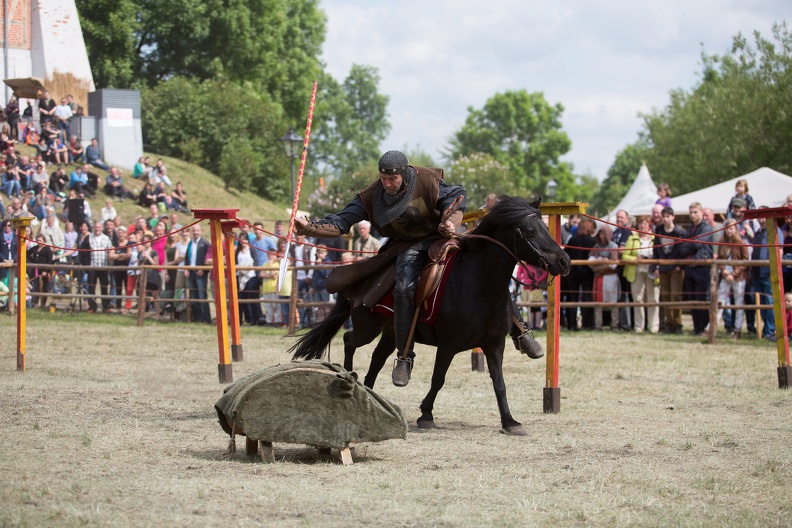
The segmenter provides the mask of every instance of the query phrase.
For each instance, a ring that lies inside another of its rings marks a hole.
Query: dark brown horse
[[[511,303],[508,286],[517,259],[547,270],[550,275],[566,275],[570,268],[569,258],[551,237],[538,209],[539,199],[531,201],[518,197],[503,196],[490,213],[484,217],[472,236],[463,236],[461,250],[457,256],[442,298],[437,319],[433,325],[418,323],[415,333],[416,342],[436,346],[437,350],[430,390],[420,405],[422,415],[417,421],[420,428],[435,428],[432,410],[436,396],[444,384],[446,373],[455,354],[480,346],[486,358],[500,413],[503,431],[510,434],[525,434],[520,423],[513,419],[508,406],[502,368],[505,339],[511,324]],[[316,359],[322,357],[330,342],[351,314],[354,329],[344,333],[345,365],[346,370],[353,370],[353,358],[356,348],[370,343],[382,333],[382,337],[375,349],[363,384],[372,389],[379,372],[395,348],[392,319],[361,305],[353,308],[349,300],[339,294],[336,304],[326,319],[301,338],[291,349],[294,359]]]

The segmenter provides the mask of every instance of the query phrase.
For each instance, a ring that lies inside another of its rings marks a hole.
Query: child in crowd
[[[671,203],[671,196],[672,194],[670,186],[666,183],[659,184],[657,189],[657,193],[659,197],[655,203],[663,206],[664,207],[672,207]]]
[[[734,218],[733,208],[734,202],[736,200],[743,200],[745,209],[750,210],[756,209],[755,201],[748,192],[749,190],[747,180],[743,179],[739,179],[735,184],[735,195],[730,200],[727,210],[726,218]]]
[[[792,292],[787,292],[784,297],[785,301],[786,313],[786,322],[787,328],[788,338],[792,337]]]

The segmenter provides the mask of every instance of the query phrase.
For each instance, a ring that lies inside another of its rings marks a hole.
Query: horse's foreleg
[[[432,412],[435,400],[445,381],[445,377],[454,355],[452,352],[444,352],[438,349],[435,360],[435,364],[432,377],[430,390],[422,402],[420,408],[422,415],[417,421],[419,428],[426,429],[436,428],[434,421]]]
[[[380,339],[372,354],[370,365],[364,380],[364,385],[372,390],[377,377],[384,366],[388,358],[396,348],[395,341],[395,337],[391,328],[385,327]]]
[[[354,336],[353,331],[346,331],[343,336],[344,346],[344,368],[348,371],[353,371],[353,360],[355,352],[357,347],[354,341]]]
[[[502,432],[513,435],[525,435],[526,433],[519,422],[513,419],[511,415],[506,396],[506,386],[502,371],[503,353],[504,345],[502,341],[498,346],[483,348],[496,397],[497,402],[501,418],[502,428]]]

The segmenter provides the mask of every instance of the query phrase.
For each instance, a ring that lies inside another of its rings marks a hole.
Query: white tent
[[[653,206],[658,198],[657,191],[657,187],[653,181],[645,162],[640,169],[637,176],[629,190],[617,206],[615,206],[603,220],[614,222],[615,218],[616,212],[623,209],[633,216],[637,215],[650,214]]]
[[[701,203],[703,207],[712,209],[714,213],[725,214],[730,201],[735,193],[735,183],[742,178],[748,182],[748,193],[752,196],[757,207],[764,205],[770,207],[781,207],[786,201],[786,197],[792,193],[792,177],[766,167],[762,167],[746,175],[734,178],[703,189],[679,196],[672,196],[673,208],[677,214],[687,214],[689,205],[695,202]],[[651,214],[651,205],[646,213],[636,211],[635,214]]]

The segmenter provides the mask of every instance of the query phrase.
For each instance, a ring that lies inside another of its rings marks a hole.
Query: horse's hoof
[[[417,424],[419,429],[436,429],[438,428],[434,421],[432,420],[419,420],[421,419],[417,420]]]
[[[518,436],[523,436],[527,435],[526,431],[522,427],[521,425],[515,425],[514,426],[510,426],[502,428],[500,432],[504,434]]]

